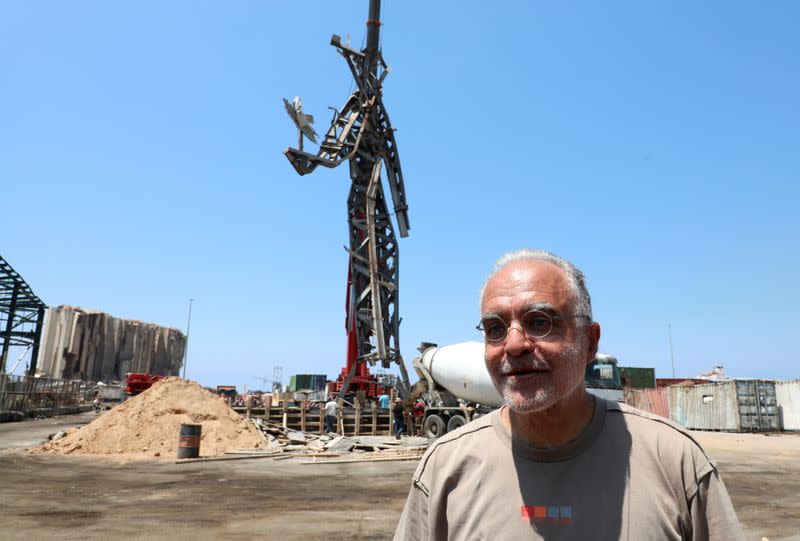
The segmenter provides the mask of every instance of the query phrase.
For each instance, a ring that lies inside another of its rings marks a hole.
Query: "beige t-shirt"
[[[618,403],[597,398],[591,423],[578,439],[563,447],[547,450],[535,448],[508,435],[497,410],[437,440],[422,459],[414,475],[410,492],[394,540],[450,539],[465,540],[569,539],[580,540],[744,540],[728,494],[713,463],[687,431],[666,419]]]

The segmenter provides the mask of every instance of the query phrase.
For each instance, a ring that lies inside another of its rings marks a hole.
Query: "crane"
[[[349,254],[346,305],[347,348],[345,365],[332,390],[342,396],[353,388],[373,393],[377,382],[368,369],[379,362],[384,369],[397,363],[405,390],[410,388],[408,374],[400,352],[399,331],[399,254],[398,245],[381,178],[383,171],[390,191],[400,237],[407,237],[410,228],[404,183],[394,132],[382,99],[382,85],[390,70],[384,61],[379,45],[380,21],[380,0],[369,0],[366,47],[360,51],[352,49],[334,34],[330,43],[345,60],[355,81],[356,88],[340,110],[335,110],[331,124],[322,138],[316,154],[305,152],[302,144],[304,134],[313,142],[313,117],[302,112],[302,104],[298,97],[291,103],[284,99],[284,105],[298,129],[298,148],[288,148],[283,152],[299,175],[310,174],[318,165],[334,169],[345,161],[349,163],[351,186],[347,202],[349,233],[349,246],[345,248]]]

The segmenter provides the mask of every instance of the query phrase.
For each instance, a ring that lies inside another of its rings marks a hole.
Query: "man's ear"
[[[597,354],[599,345],[599,341],[601,334],[601,329],[599,323],[595,322],[592,322],[587,329],[589,343],[587,364],[593,360]]]

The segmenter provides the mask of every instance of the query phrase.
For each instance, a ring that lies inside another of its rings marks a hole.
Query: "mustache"
[[[552,367],[550,363],[541,354],[532,352],[527,356],[514,358],[507,355],[503,357],[499,371],[501,375],[508,375],[521,372],[542,371],[549,371]]]

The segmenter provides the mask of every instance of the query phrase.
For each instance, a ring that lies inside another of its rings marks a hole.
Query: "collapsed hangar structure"
[[[15,346],[32,349],[29,373],[34,375],[44,323],[46,306],[25,281],[1,255],[0,257],[0,347],[0,373],[6,373],[10,349]]]

